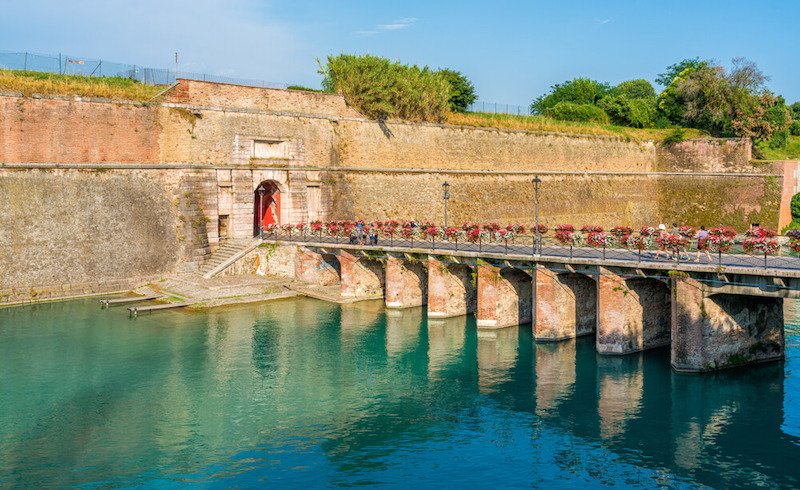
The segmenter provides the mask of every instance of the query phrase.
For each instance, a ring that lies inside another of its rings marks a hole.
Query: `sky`
[[[324,1],[320,0],[24,0],[0,0],[0,50],[56,53],[156,67],[174,68],[174,52],[178,52],[179,70],[319,87],[318,60],[339,53],[374,54],[411,64],[459,70],[474,82],[480,101],[526,105],[553,85],[579,76],[614,83],[642,77],[651,81],[667,66],[683,59],[697,56],[729,66],[731,58],[741,56],[756,62],[770,78],[769,88],[792,102],[800,100],[800,65],[797,54],[800,1],[680,0],[445,1],[423,0]]]

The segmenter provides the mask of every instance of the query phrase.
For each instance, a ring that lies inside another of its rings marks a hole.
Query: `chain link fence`
[[[530,108],[526,106],[493,102],[480,101],[476,101],[467,108],[468,113],[469,112],[517,115],[530,115]]]
[[[136,80],[142,83],[154,85],[168,85],[174,83],[177,78],[269,88],[287,88],[290,84],[261,80],[229,77],[200,73],[161,68],[154,68],[115,62],[106,60],[93,59],[64,54],[44,54],[28,52],[13,52],[0,50],[0,69],[19,70],[93,77],[120,77]]]

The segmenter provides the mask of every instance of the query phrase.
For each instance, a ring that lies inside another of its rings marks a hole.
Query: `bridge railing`
[[[553,257],[575,259],[589,259],[646,263],[656,262],[681,264],[696,263],[721,267],[766,268],[800,270],[800,255],[789,247],[789,237],[776,237],[781,246],[772,254],[746,253],[743,237],[737,237],[729,251],[721,252],[698,252],[696,240],[685,248],[678,250],[659,250],[658,246],[651,245],[641,250],[626,248],[618,245],[603,247],[595,247],[584,244],[573,246],[564,245],[553,237],[541,236],[538,248],[535,235],[517,235],[507,240],[489,240],[479,239],[471,241],[424,236],[404,237],[400,235],[378,236],[376,241],[367,236],[332,236],[322,232],[307,232],[295,231],[288,233],[277,228],[264,233],[264,239],[290,243],[307,243],[323,245],[336,245],[345,244],[361,246],[368,249],[400,248],[446,252],[455,251],[515,255],[528,255],[532,257]]]

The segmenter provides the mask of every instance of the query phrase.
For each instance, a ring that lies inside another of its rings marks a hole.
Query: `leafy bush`
[[[544,112],[544,116],[559,120],[587,122],[595,122],[607,124],[609,121],[608,115],[600,108],[594,105],[588,104],[580,104],[569,102],[560,102],[552,107],[547,108]]]
[[[342,54],[337,56],[329,56],[325,65],[320,62],[320,72],[323,76],[322,86],[327,91],[342,94],[346,102],[367,116],[378,119],[397,118],[414,121],[424,121],[443,122],[449,108],[450,88],[448,82],[441,76],[427,67],[410,66],[372,55],[352,55]]]
[[[639,128],[652,127],[656,117],[656,101],[655,97],[649,98],[629,98],[627,95],[605,96],[597,105],[606,112],[614,124]]]
[[[466,112],[469,106],[475,102],[477,98],[474,86],[468,78],[460,72],[448,69],[440,69],[437,73],[446,80],[450,87],[449,108],[454,112]]]
[[[791,124],[789,128],[789,131],[791,135],[796,136],[800,136],[800,120],[796,120],[791,123]]]
[[[693,71],[699,68],[710,64],[711,62],[707,60],[702,60],[698,57],[694,58],[686,59],[672,65],[668,66],[665,72],[659,74],[656,78],[656,83],[662,86],[667,87],[672,84],[676,77],[682,76],[684,71],[688,69]]]
[[[539,97],[532,102],[530,109],[533,114],[544,114],[547,109],[553,107],[562,102],[577,104],[593,105],[611,90],[608,84],[585,78],[576,78],[576,79],[552,86],[550,92]]]
[[[669,145],[681,142],[686,140],[685,131],[683,128],[676,128],[666,136],[663,140],[663,145]]]

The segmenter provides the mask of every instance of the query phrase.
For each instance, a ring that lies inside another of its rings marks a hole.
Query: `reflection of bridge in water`
[[[624,356],[596,356],[594,343],[589,336],[560,342],[534,342],[530,326],[488,330],[478,329],[474,318],[464,316],[441,319],[426,319],[422,307],[376,314],[375,306],[360,303],[341,307],[343,317],[354,323],[341,326],[343,367],[349,366],[348,358],[359,358],[373,366],[369,375],[354,381],[368,391],[376,391],[376,380],[390,380],[391,390],[357,422],[359,430],[348,432],[326,448],[334,464],[351,465],[347,453],[367,451],[374,445],[391,446],[393,437],[402,438],[398,448],[427,443],[432,434],[441,439],[461,430],[476,431],[476,427],[459,428],[459,421],[485,417],[494,420],[524,416],[534,440],[543,431],[568,435],[573,453],[579,445],[590,449],[586,460],[571,458],[561,462],[570,474],[602,472],[597,458],[606,458],[663,473],[665,478],[685,477],[704,485],[726,487],[745,481],[761,481],[767,486],[794,486],[798,482],[785,477],[800,456],[800,438],[783,433],[784,412],[783,367],[777,363],[744,370],[728,371],[709,376],[683,376],[672,371],[668,365],[669,351],[665,348]],[[513,444],[513,433],[498,431],[496,445]],[[619,484],[642,475],[633,474],[608,476]],[[611,452],[612,456],[598,454],[598,447]],[[282,317],[280,309],[267,315]],[[348,419],[347,428],[356,423]]]
[[[671,365],[678,371],[707,371],[784,358],[783,299],[800,297],[800,259],[782,257],[759,268],[732,255],[719,265],[641,260],[633,251],[621,256],[603,257],[599,251],[548,252],[544,255],[530,255],[529,249],[473,250],[463,245],[456,251],[454,244],[439,244],[437,249],[411,247],[407,242],[388,247],[352,245],[345,243],[312,243],[281,239],[280,243],[295,246],[295,278],[301,281],[328,286],[338,284],[343,298],[373,297],[384,294],[386,307],[400,309],[425,305],[429,319],[476,314],[478,328],[493,329],[532,323],[534,338],[539,341],[560,341],[594,333],[597,353],[609,355],[629,354],[671,344]]]

